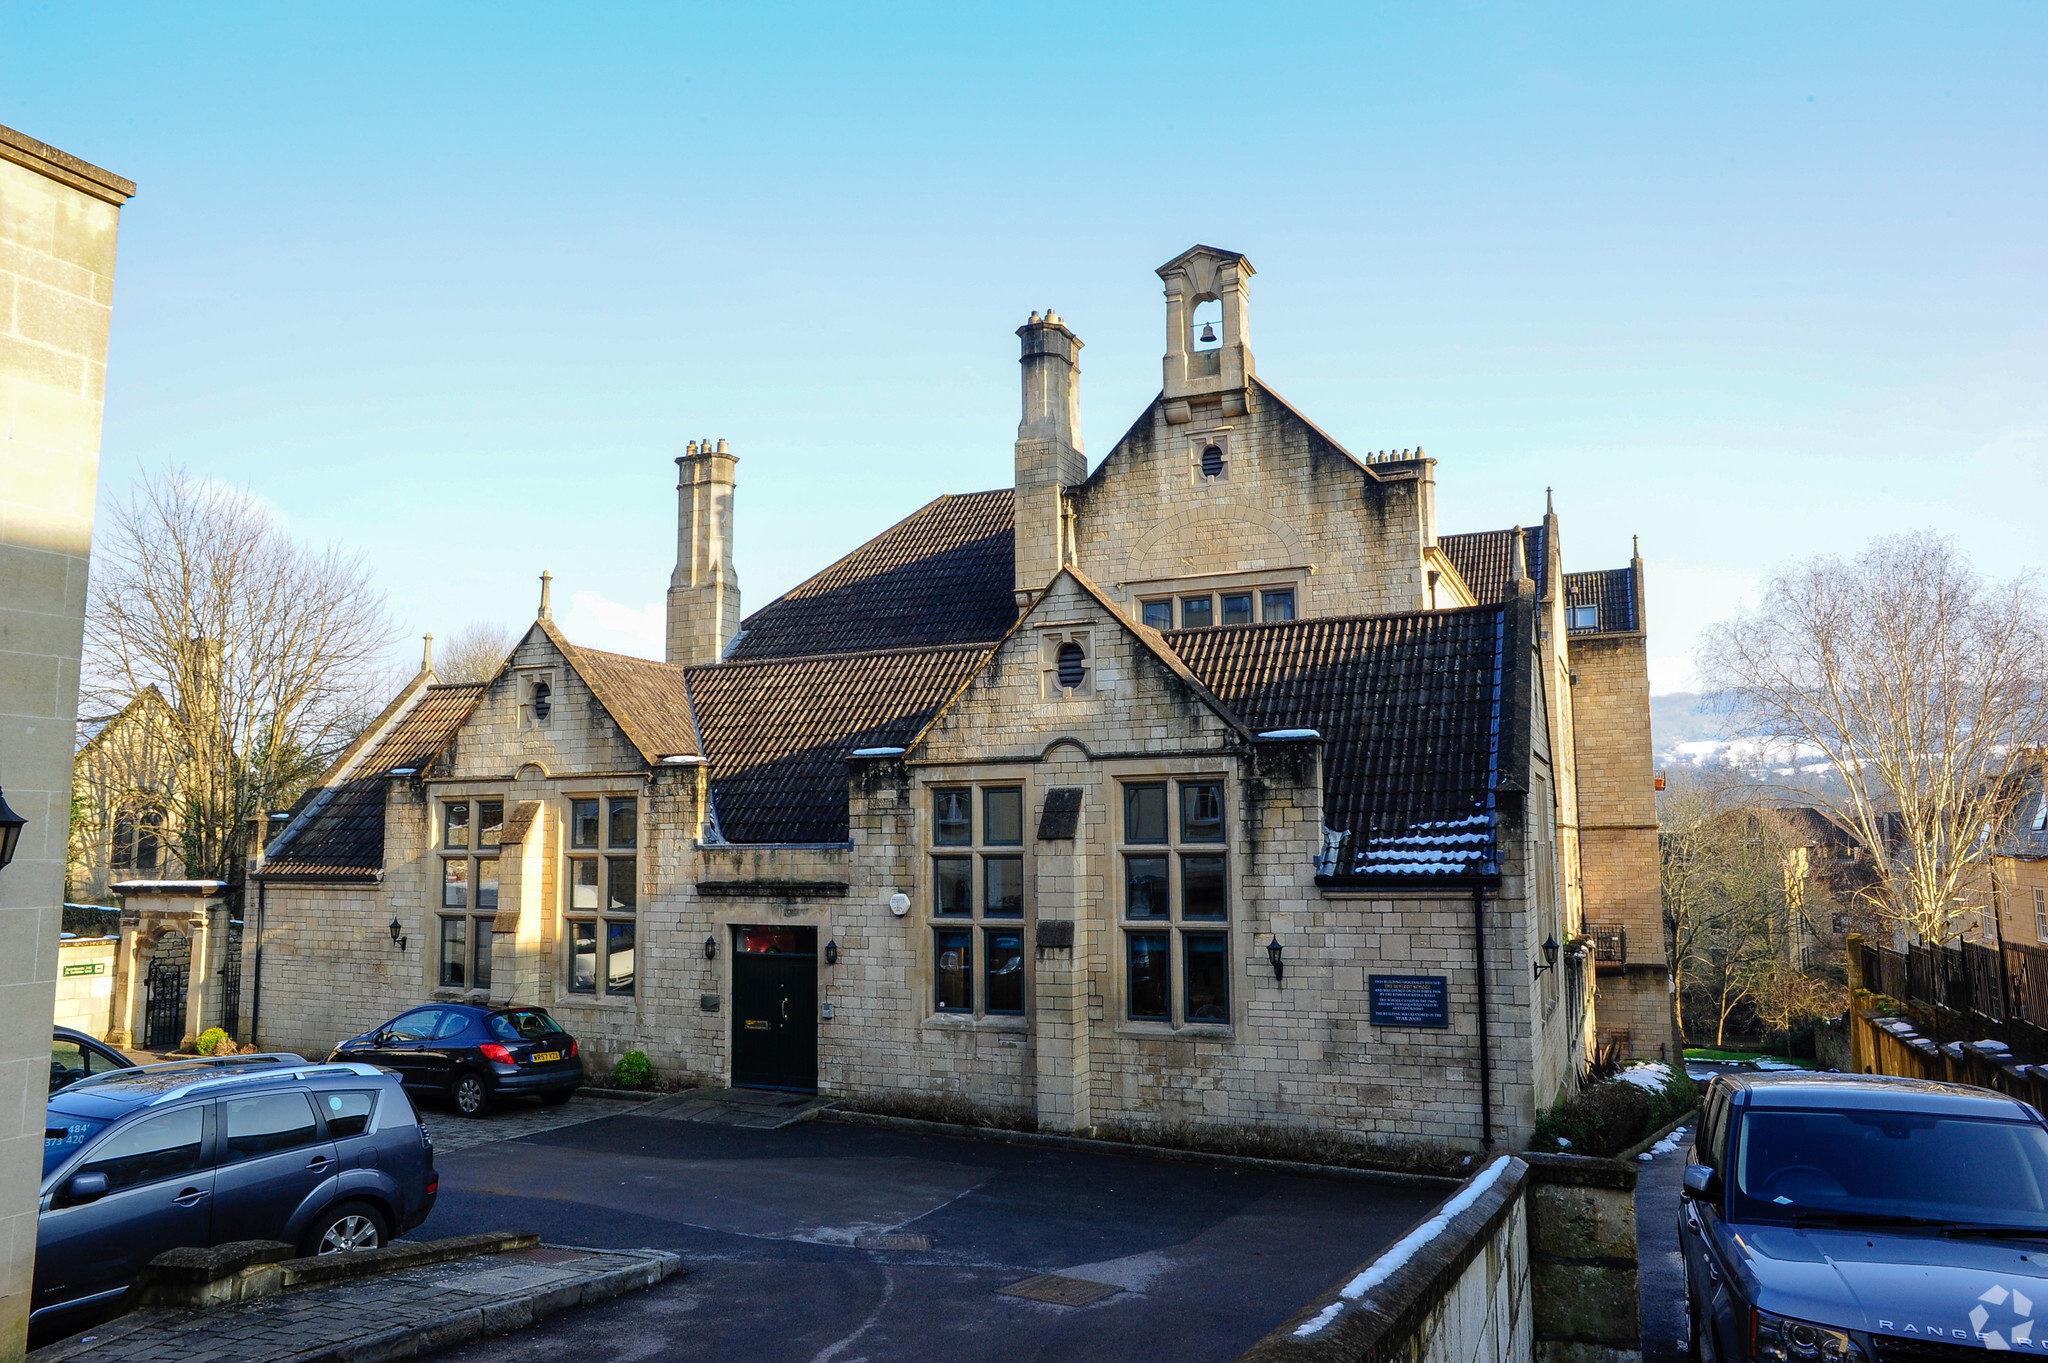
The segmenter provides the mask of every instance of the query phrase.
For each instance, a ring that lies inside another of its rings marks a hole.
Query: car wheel
[[[450,1096],[457,1111],[465,1117],[476,1118],[484,1116],[490,1105],[490,1095],[487,1087],[481,1077],[473,1073],[458,1075],[452,1086]]]
[[[574,1090],[560,1090],[562,1091],[547,1092],[540,1094],[541,1100],[546,1106],[559,1106],[568,1102],[573,1095]]]
[[[315,1220],[302,1247],[307,1257],[381,1247],[389,1240],[389,1229],[381,1212],[366,1202],[350,1201],[335,1204]]]

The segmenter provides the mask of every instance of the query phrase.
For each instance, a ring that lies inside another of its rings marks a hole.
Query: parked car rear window
[[[1922,1113],[1867,1111],[1750,1110],[1739,1125],[1736,1185],[1751,1216],[1789,1217],[1803,1213],[1849,1212],[2048,1228],[2048,1132],[2033,1124]]]
[[[565,1031],[550,1015],[533,1010],[523,1010],[509,1013],[492,1014],[487,1024],[493,1036],[502,1041],[531,1041],[550,1035],[565,1035]]]
[[[80,1173],[99,1172],[107,1175],[110,1191],[173,1177],[196,1169],[200,1164],[203,1130],[203,1109],[196,1106],[143,1118],[111,1134],[75,1172]]]
[[[325,1118],[329,1137],[338,1138],[360,1135],[366,1130],[376,1105],[376,1095],[372,1092],[330,1092],[319,1095],[318,1103]]]
[[[109,1120],[68,1114],[53,1109],[47,1113],[43,1165],[43,1173],[47,1175],[109,1125]]]
[[[289,1091],[228,1100],[221,1103],[224,1125],[224,1162],[251,1158],[311,1144],[316,1137],[314,1114],[305,1093]]]

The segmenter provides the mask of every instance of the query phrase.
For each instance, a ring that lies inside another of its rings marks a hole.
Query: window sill
[[[1177,1027],[1169,1023],[1126,1020],[1117,1023],[1114,1028],[1115,1035],[1154,1039],[1173,1039],[1193,1041],[1235,1041],[1235,1025],[1214,1023],[1189,1023]]]
[[[553,1007],[574,1006],[619,1009],[634,1008],[638,998],[633,995],[598,995],[564,991],[557,996]]]
[[[926,1030],[941,1031],[988,1032],[1021,1034],[1029,1032],[1028,1019],[1020,1015],[974,1016],[969,1013],[948,1013],[931,1014],[922,1022]]]

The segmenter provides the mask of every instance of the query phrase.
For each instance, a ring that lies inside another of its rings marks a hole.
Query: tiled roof
[[[1348,874],[1482,874],[1497,870],[1494,807],[1502,720],[1502,670],[1507,638],[1506,607],[1488,606],[1430,613],[1334,618],[1174,632],[1163,636],[1210,689],[1252,730],[1314,729],[1324,740],[1325,823],[1353,838],[1341,869]]]
[[[848,758],[856,749],[905,745],[982,664],[989,647],[929,648],[716,664],[688,669],[690,695],[710,768],[720,834],[731,843],[836,843],[848,838]]]
[[[2048,771],[2038,765],[2025,779],[2026,784],[2009,832],[1998,849],[2000,855],[2027,860],[2048,859]]]
[[[487,687],[487,682],[425,686],[369,747],[345,756],[303,808],[302,821],[295,820],[275,845],[262,873],[265,879],[370,879],[383,866],[384,818],[389,773],[395,769],[423,770],[448,742]]]
[[[1013,492],[1008,488],[993,491],[941,497],[743,620],[741,637],[728,656],[734,661],[894,649],[929,648],[998,640],[1015,621]]]
[[[542,626],[609,714],[650,763],[669,756],[699,755],[684,666],[591,649],[569,643],[547,620]]]
[[[1438,544],[1473,592],[1479,605],[1489,605],[1500,601],[1505,597],[1512,549],[1512,529],[1439,536]],[[1524,528],[1526,560],[1530,578],[1537,583],[1540,593],[1544,581],[1546,538],[1544,522],[1540,519]]]
[[[1631,632],[1639,628],[1635,610],[1634,573],[1628,568],[1565,574],[1564,580],[1568,607],[1591,605],[1598,608],[1597,625],[1589,627],[1568,627],[1570,635]]]

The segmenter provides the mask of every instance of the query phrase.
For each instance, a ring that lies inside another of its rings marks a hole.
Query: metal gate
[[[239,1012],[242,968],[243,924],[237,921],[230,921],[222,969],[220,1026],[225,1030],[230,1038],[239,1038]]]
[[[186,997],[190,958],[190,940],[180,933],[167,933],[155,946],[146,980],[145,1048],[153,1051],[172,1050],[183,1040],[186,1021]]]

